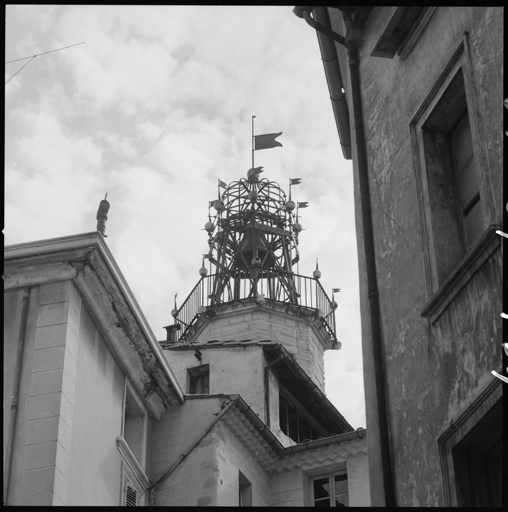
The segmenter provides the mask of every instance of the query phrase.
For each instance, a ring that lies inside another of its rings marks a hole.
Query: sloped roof
[[[323,426],[329,435],[353,431],[354,429],[301,367],[297,362],[294,357],[282,344],[268,340],[255,341],[249,340],[211,340],[186,343],[168,342],[163,342],[164,350],[186,350],[241,347],[258,346],[263,348],[270,362],[278,360],[273,367],[277,373],[280,380],[286,388],[290,389],[292,393],[319,424]]]
[[[366,430],[360,429],[351,431],[338,435],[333,435],[284,448],[280,442],[267,426],[243,399],[240,395],[220,395],[226,399],[222,407],[226,407],[232,400],[235,406],[230,409],[222,419],[225,424],[267,472],[272,473],[277,473],[295,468],[308,469],[329,465],[346,460],[349,456],[355,456],[361,453],[367,453]],[[204,399],[215,398],[219,395],[200,395],[187,398],[196,399]]]

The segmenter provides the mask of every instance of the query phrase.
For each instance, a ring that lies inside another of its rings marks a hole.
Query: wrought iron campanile
[[[301,228],[294,220],[293,211],[296,203],[286,200],[286,195],[276,183],[258,177],[258,173],[251,169],[247,178],[231,183],[213,206],[216,211],[215,222],[208,223],[206,227],[209,234],[209,252],[206,256],[216,271],[210,298],[212,304],[222,303],[225,299],[256,298],[266,295],[275,300],[297,304],[298,300],[292,269],[298,260],[298,233]]]
[[[269,302],[285,305],[316,314],[322,321],[332,341],[336,341],[334,313],[337,304],[328,298],[318,280],[321,274],[317,268],[312,278],[301,276],[293,270],[299,260],[298,239],[302,227],[298,220],[298,207],[305,207],[308,203],[296,203],[291,200],[291,190],[288,197],[277,183],[259,177],[262,167],[249,169],[246,177],[227,185],[219,180],[219,190],[224,189],[217,200],[210,202],[208,221],[205,226],[208,236],[208,252],[203,255],[203,266],[200,270],[201,279],[179,309],[175,306],[172,313],[179,330],[174,336],[173,341],[185,342],[191,338],[201,318],[212,319],[224,305],[254,301],[259,305]],[[290,180],[290,185],[300,183],[299,179]]]

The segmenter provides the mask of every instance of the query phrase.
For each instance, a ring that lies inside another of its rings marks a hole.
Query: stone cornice
[[[157,341],[102,236],[97,232],[96,232],[5,247],[4,276],[6,290],[10,289],[72,279],[82,296],[105,340],[120,365],[128,375],[153,416],[158,418],[169,405],[184,402],[183,392]]]

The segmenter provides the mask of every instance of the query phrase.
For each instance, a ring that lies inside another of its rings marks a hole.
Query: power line
[[[34,55],[29,62],[28,62],[23,66],[13,75],[5,82],[5,85],[25,67],[36,57]]]
[[[38,56],[47,54],[51,53],[72,47],[82,44],[85,42],[81,42],[76,44],[49,51],[34,55],[31,57],[26,57],[6,62],[5,64],[16,62],[23,60],[30,59],[25,65],[24,65],[13,75],[5,82],[5,85],[25,67],[36,57]]]
[[[13,60],[6,62],[5,64],[11,63],[19,61],[28,59],[29,58],[34,58],[41,55],[47,54],[65,49],[79,45],[84,44],[84,42],[83,42],[71,45],[57,49],[45,52],[31,56]]]

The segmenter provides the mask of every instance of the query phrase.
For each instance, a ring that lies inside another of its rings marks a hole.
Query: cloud
[[[326,293],[338,286],[337,332],[344,348],[326,357],[327,391],[352,424],[362,424],[363,391],[358,378],[361,367],[357,256],[354,230],[352,169],[342,157],[315,33],[291,13],[290,6],[50,6],[28,5],[7,8],[6,55],[16,58],[85,41],[82,45],[39,57],[9,82],[6,92],[6,244],[95,230],[97,206],[107,191],[111,207],[106,228],[106,240],[158,339],[165,337],[162,327],[173,321],[170,315],[175,292],[182,302],[198,281],[202,255],[208,248],[208,237],[203,228],[208,219],[209,201],[217,196],[217,178],[229,183],[245,176],[252,163],[252,114],[256,134],[282,131],[283,147],[254,153],[255,165],[265,167],[262,177],[278,183],[287,193],[289,177],[302,177],[302,184],[293,188],[293,200],[310,201],[310,208],[301,211],[300,274],[311,276],[318,256]],[[359,392],[343,394],[344,386]]]

